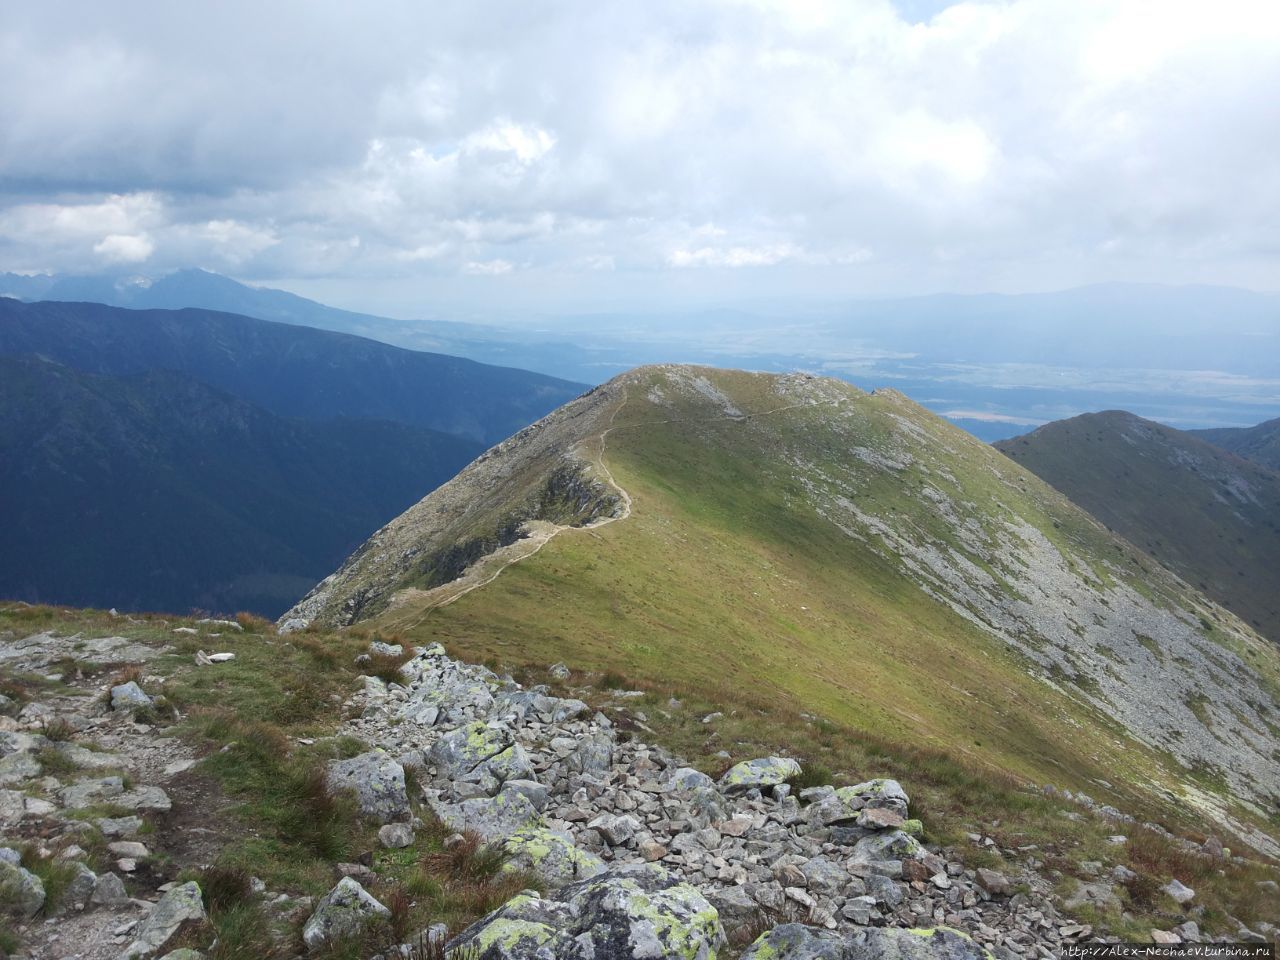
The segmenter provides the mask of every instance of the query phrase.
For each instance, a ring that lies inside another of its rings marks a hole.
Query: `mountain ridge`
[[[1213,445],[1272,470],[1280,470],[1280,417],[1250,427],[1242,428],[1216,428],[1187,431]]]
[[[1150,561],[1029,473],[890,390],[866,394],[838,381],[666,366],[627,373],[531,427],[522,441],[495,449],[387,527],[280,622],[291,627],[366,619],[382,628],[493,652],[507,629],[522,637],[522,657],[574,656],[667,678],[679,643],[694,643],[706,662],[682,660],[706,683],[762,684],[848,720],[920,731],[987,764],[1038,774],[1049,755],[1146,795],[1157,782],[1183,802],[1231,822],[1249,841],[1280,852],[1259,826],[1255,804],[1278,792],[1273,761],[1227,734],[1235,716],[1276,717],[1276,653],[1243,624],[1158,568],[1141,570]],[[569,462],[602,504],[609,487],[598,465],[603,431],[609,430],[608,468],[635,505],[626,523],[578,524],[570,540],[559,535],[479,589],[452,596],[427,580],[422,562],[500,519],[503,498],[517,521],[537,478]],[[983,706],[961,696],[928,674],[925,662],[968,659],[956,677],[999,676],[1008,687]],[[1050,717],[1120,738],[1090,759],[1045,721]],[[783,593],[747,590],[755,566],[785,573]],[[956,723],[981,730],[977,752],[957,741]],[[851,655],[873,679],[849,688]],[[777,406],[778,417],[751,417]],[[812,667],[794,675],[792,660]]]
[[[1103,411],[1049,424],[1021,437],[996,443],[998,449],[1037,474],[1112,528],[1274,640],[1280,641],[1280,590],[1275,573],[1280,567],[1280,474],[1214,446],[1195,433],[1183,432],[1123,411]]]
[[[492,444],[583,391],[583,385],[512,368],[500,368],[460,358],[403,349],[364,338],[232,314],[195,309],[135,311],[92,303],[42,302],[30,304],[0,298],[0,354],[43,356],[91,373],[121,375],[156,368],[181,371],[283,416],[315,418],[348,417],[394,420]]]

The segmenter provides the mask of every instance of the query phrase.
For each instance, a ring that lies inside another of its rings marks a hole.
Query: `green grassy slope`
[[[1227,614],[1200,599],[1031,474],[892,391],[868,395],[836,381],[663,367],[643,369],[612,383],[587,434],[570,434],[564,446],[630,494],[632,512],[619,520],[564,530],[495,579],[462,595],[419,590],[412,573],[394,583],[404,594],[370,624],[418,640],[442,640],[460,654],[528,665],[564,660],[581,669],[621,672],[636,684],[759,717],[763,727],[805,714],[859,749],[844,753],[866,774],[923,750],[942,751],[949,768],[1072,786],[1152,816],[1194,818],[1205,805],[1246,831],[1265,824],[1265,813],[1235,795],[1265,798],[1275,782],[1274,762],[1254,752],[1229,761],[1230,723],[1248,722],[1272,739],[1279,668],[1275,651]],[[405,526],[377,543],[378,554],[439,549],[430,536],[414,542]],[[429,517],[476,478],[467,472],[411,511]],[[1179,698],[1200,683],[1224,702],[1204,708],[1203,725]],[[365,591],[378,571],[355,564],[343,572],[353,592]],[[1218,682],[1234,673],[1256,708]],[[1144,729],[1134,713],[1158,717],[1160,726]]]
[[[1192,435],[1121,412],[1104,412],[1050,424],[1030,434],[996,444],[1000,450],[1057,488],[1078,504],[1275,641],[1280,642],[1280,474],[1239,459]]]

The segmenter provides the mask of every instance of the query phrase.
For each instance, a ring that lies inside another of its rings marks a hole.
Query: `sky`
[[[935,0],[648,0],[612,3],[374,2],[12,2],[0,14],[0,271],[157,274],[193,265],[365,311],[412,317],[442,303],[459,311],[569,310],[984,291],[1024,292],[1106,281],[1201,282],[1280,290],[1280,4],[1272,0],[1019,0],[949,4]]]

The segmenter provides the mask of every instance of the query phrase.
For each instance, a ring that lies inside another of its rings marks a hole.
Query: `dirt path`
[[[607,437],[616,429],[677,423],[709,423],[723,421],[738,422],[766,417],[801,407],[838,406],[848,402],[848,398],[786,404],[763,411],[701,418],[671,418],[616,424],[617,418],[628,402],[630,396],[625,394],[610,415],[607,427],[598,434],[583,441],[578,446],[595,442],[597,449],[591,463],[619,497],[622,507],[620,512],[580,526],[531,521],[526,527],[528,536],[488,554],[470,567],[459,578],[429,590],[410,588],[398,592],[392,599],[387,612],[392,615],[397,609],[411,609],[416,616],[402,620],[387,619],[388,624],[403,629],[411,629],[421,624],[433,610],[450,605],[469,593],[493,582],[510,566],[535,555],[556,536],[565,532],[590,532],[609,524],[630,518],[633,511],[633,499],[627,490],[619,484],[606,463]]]

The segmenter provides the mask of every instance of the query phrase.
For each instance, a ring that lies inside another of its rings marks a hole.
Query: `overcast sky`
[[[634,3],[466,2],[25,2],[12,1],[0,12],[0,270],[157,273],[192,264],[373,312],[427,315],[441,304],[465,310],[544,310],[979,290],[1043,290],[1102,280],[1201,281],[1280,289],[1280,2],[1269,0],[1022,0],[949,4],[927,0],[642,0]]]

